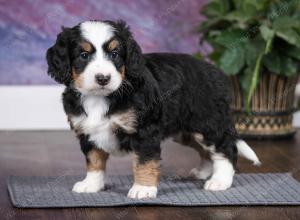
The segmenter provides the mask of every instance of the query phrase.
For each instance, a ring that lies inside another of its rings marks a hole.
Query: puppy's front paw
[[[206,190],[217,191],[225,190],[231,187],[232,183],[232,180],[227,179],[226,181],[226,179],[222,180],[223,179],[213,178],[212,176],[212,178],[206,181],[204,185],[204,189]]]
[[[156,198],[157,194],[157,187],[153,186],[145,186],[136,184],[135,183],[129,191],[127,196],[130,198],[136,199],[151,198]]]
[[[82,193],[94,193],[99,191],[104,188],[104,184],[102,185],[98,183],[94,182],[88,182],[90,181],[82,180],[84,181],[80,181],[75,184],[74,185],[72,190],[73,192]]]
[[[86,178],[83,180],[78,182],[74,185],[72,190],[73,192],[82,193],[94,193],[99,191],[103,189],[104,187],[104,177],[103,172],[88,172]]]

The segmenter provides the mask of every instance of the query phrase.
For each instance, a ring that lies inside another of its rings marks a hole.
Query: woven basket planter
[[[251,102],[251,110],[250,114],[245,111],[245,100],[238,76],[235,76],[230,78],[232,85],[233,92],[232,107],[234,115],[235,127],[240,135],[245,138],[280,138],[293,136],[296,131],[294,127],[293,129],[292,123],[294,108],[294,96],[296,84],[297,84],[298,76],[290,77],[290,78],[273,74],[264,73],[261,77],[258,85],[253,95]]]

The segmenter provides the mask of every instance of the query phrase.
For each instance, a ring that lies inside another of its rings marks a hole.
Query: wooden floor
[[[12,132],[0,131],[0,219],[8,220],[17,219],[53,219],[57,220],[62,219],[103,219],[107,220],[112,219],[122,220],[129,219],[147,219],[151,220],[162,219],[182,220],[189,219],[286,219],[300,219],[300,207],[278,206],[263,206],[217,207],[131,207],[107,208],[31,209],[19,209],[13,208],[9,199],[7,191],[6,180],[9,175],[67,175],[80,174],[84,175],[84,170],[85,160],[80,151],[79,145],[73,133],[64,131],[40,132]],[[250,162],[240,159],[238,164],[240,172],[291,172],[294,177],[300,181],[300,135],[298,131],[298,135],[292,140],[264,141],[248,141],[257,153],[263,163],[262,167],[253,167]],[[162,162],[163,170],[163,174],[182,175],[188,174],[189,170],[197,165],[199,162],[197,155],[192,149],[181,147],[173,142],[167,141],[163,146]],[[130,157],[123,158],[111,158],[108,164],[108,174],[124,174],[131,173],[131,166]]]

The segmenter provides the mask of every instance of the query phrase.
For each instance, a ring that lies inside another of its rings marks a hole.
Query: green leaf
[[[259,12],[267,8],[269,0],[233,0],[234,4],[237,10],[235,11],[240,11],[241,13],[242,14],[249,19],[250,18],[255,18]]]
[[[268,2],[271,0],[237,0],[242,2],[244,3],[248,3],[246,4],[251,5],[257,9],[255,10],[262,10],[267,8],[268,6]]]
[[[223,1],[216,0],[212,0],[212,1],[204,6],[202,10],[202,14],[209,18],[217,17],[221,16],[225,14],[229,11],[230,7],[230,4],[228,0],[221,0]]]
[[[245,63],[245,53],[244,48],[243,48],[240,46],[229,49],[227,49],[222,56],[219,61],[219,65],[222,70],[228,75],[234,75],[238,73],[243,67]]]
[[[295,61],[291,58],[283,55],[277,51],[272,51],[272,52],[268,54],[264,57],[263,62],[264,66],[271,72],[276,74],[280,74],[288,77],[290,76],[294,76],[297,72],[297,62]]]
[[[298,28],[300,25],[300,21],[296,18],[285,16],[278,16],[275,20],[274,18],[273,26],[274,30],[283,30],[293,28]]]
[[[273,27],[275,31],[277,36],[285,40],[289,43],[298,47],[300,47],[300,36],[296,29],[299,29],[300,25],[300,20],[292,17],[280,16],[275,19],[273,23]]]
[[[295,31],[291,29],[286,29],[282,30],[277,30],[276,33],[277,36],[285,40],[289,43],[298,47],[300,47],[300,38],[299,34]]]
[[[264,38],[265,41],[267,41],[272,38],[274,37],[275,31],[271,29],[265,25],[262,25],[258,28],[260,29],[260,33],[261,33],[263,38]]]
[[[229,26],[231,25],[229,21],[225,20],[223,17],[219,17],[217,18],[211,18],[202,22],[198,27],[198,31],[205,35],[208,33],[211,33],[213,31],[223,31],[223,29],[225,29]]]
[[[293,62],[299,63],[300,59],[300,48],[290,44],[286,42],[280,41],[282,42],[277,43],[276,49],[280,55],[281,56],[289,57],[293,59]],[[276,42],[278,42],[277,40]]]
[[[234,21],[244,23],[250,19],[251,19],[251,17],[246,15],[241,11],[234,11],[230,13],[228,13],[228,14],[224,16],[224,20],[225,19],[229,21]]]
[[[268,8],[270,9],[266,12],[267,17],[271,20],[277,19],[279,17],[288,17],[294,13],[295,13],[298,5],[299,8],[299,1],[297,0],[283,0],[285,1],[280,0],[278,1],[271,1]]]
[[[245,100],[248,95],[251,83],[252,76],[254,71],[252,70],[254,70],[254,66],[248,66],[243,72],[241,75],[240,80],[241,85],[245,95],[244,94]]]
[[[243,12],[245,16],[252,17],[254,17],[255,16],[257,12],[257,8],[255,6],[252,2],[252,0],[251,1],[245,0],[244,0],[242,6],[242,12]]]
[[[256,9],[259,10],[264,10],[268,8],[268,3],[271,1],[269,0],[251,0],[251,2],[254,6],[255,4]]]
[[[206,20],[201,23],[198,28],[198,31],[203,32],[205,32],[212,29],[215,25],[219,25],[217,24],[222,21],[221,20],[220,18],[213,18]]]
[[[240,10],[242,7],[242,5],[243,1],[239,0],[233,0],[234,5],[236,10]]]
[[[216,37],[215,42],[228,48],[235,47],[244,42],[248,41],[247,37],[245,36],[245,32],[239,29],[236,29],[232,30],[227,30],[223,31],[220,35]]]
[[[246,46],[245,53],[246,51],[246,62],[248,66],[255,66],[255,65],[257,58],[261,52],[265,48],[265,44],[264,40],[260,37],[259,36],[249,41],[249,42]]]
[[[293,76],[297,73],[297,63],[292,60],[292,59],[288,57],[282,56],[281,59],[281,73],[286,76],[288,77]]]
[[[217,50],[215,48],[213,52],[209,54],[209,58],[216,63],[218,63],[218,60],[219,62],[221,55],[222,57],[222,53],[221,50]]]
[[[277,51],[272,51],[272,52],[268,54],[264,57],[263,62],[264,66],[271,72],[273,73],[280,74],[281,72],[281,60],[279,55]]]
[[[288,46],[290,47],[286,48],[283,50],[282,51],[284,54],[289,56],[293,58],[298,60],[299,62],[300,58],[300,48],[299,48],[292,46]]]
[[[300,18],[300,3],[299,6],[299,11],[295,12],[295,15],[294,13],[293,18],[299,20]]]

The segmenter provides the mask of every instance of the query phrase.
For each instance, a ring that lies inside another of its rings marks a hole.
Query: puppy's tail
[[[239,155],[251,161],[253,161],[253,164],[258,166],[262,164],[261,163],[258,158],[254,151],[251,148],[244,140],[239,139],[239,140],[236,141],[236,144],[238,152]]]

